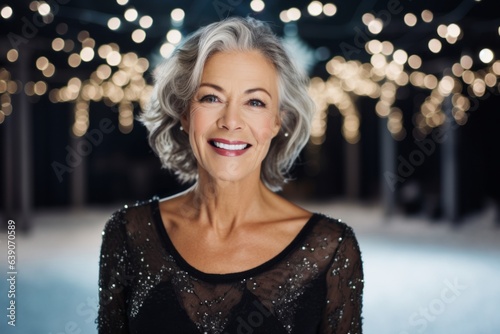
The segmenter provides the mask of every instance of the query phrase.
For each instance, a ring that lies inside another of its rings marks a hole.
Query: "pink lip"
[[[214,141],[226,144],[234,145],[241,144],[248,144],[247,142],[239,141],[232,141],[220,138],[211,138],[207,141]]]
[[[228,157],[234,157],[239,156],[245,153],[251,145],[246,142],[242,141],[232,141],[220,138],[212,138],[208,140],[208,142],[210,146],[217,154]],[[230,145],[239,145],[244,144],[248,145],[245,149],[239,150],[228,150],[214,146],[210,143],[210,142],[214,141]]]

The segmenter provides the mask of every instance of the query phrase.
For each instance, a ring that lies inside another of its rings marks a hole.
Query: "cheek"
[[[197,160],[199,160],[200,156],[200,145],[203,140],[203,136],[207,131],[207,125],[210,124],[208,119],[206,119],[206,114],[201,111],[200,108],[195,108],[190,111],[189,118],[187,121],[189,125],[188,134],[191,148]]]
[[[279,130],[279,126],[276,120],[276,116],[272,115],[267,115],[266,117],[257,122],[253,126],[255,138],[263,142],[269,141],[276,135]]]
[[[191,109],[189,121],[190,129],[190,133],[195,135],[200,133],[204,133],[206,130],[214,122],[213,118],[212,113],[204,111],[201,107]]]

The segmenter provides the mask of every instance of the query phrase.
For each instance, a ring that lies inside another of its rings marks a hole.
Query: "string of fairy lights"
[[[401,140],[408,136],[403,125],[403,111],[395,105],[397,90],[403,86],[410,85],[430,92],[417,113],[413,113],[413,138],[422,139],[435,128],[443,124],[446,118],[443,108],[444,99],[451,95],[452,115],[456,123],[463,126],[469,117],[467,113],[471,106],[470,98],[482,98],[488,89],[500,90],[498,79],[500,75],[500,61],[494,59],[494,52],[486,47],[477,54],[484,67],[474,71],[470,70],[475,63],[470,55],[461,55],[453,65],[450,73],[439,78],[435,75],[420,71],[423,61],[418,54],[409,55],[404,49],[397,49],[391,42],[372,39],[366,43],[365,50],[371,56],[369,64],[354,60],[347,60],[338,55],[326,63],[326,68],[331,77],[324,80],[318,77],[312,78],[310,90],[317,104],[317,112],[313,121],[311,143],[320,144],[325,140],[326,120],[329,105],[333,105],[339,110],[343,117],[342,133],[347,142],[354,144],[360,140],[360,128],[361,116],[356,104],[356,97],[365,96],[378,100],[375,107],[376,114],[382,118],[387,118],[387,127],[394,139]],[[428,49],[435,54],[441,52],[443,42],[454,44],[462,38],[464,33],[457,24],[453,23],[448,25],[440,24],[436,31],[439,38],[431,38],[428,43]],[[382,32],[383,22],[368,13],[363,15],[362,21],[374,36]],[[409,27],[415,26],[419,20],[415,14],[407,13],[404,17],[405,24]],[[422,24],[430,24],[433,20],[433,12],[424,9],[421,13]],[[464,89],[468,94],[463,94]]]
[[[422,71],[423,55],[409,54],[389,41],[380,40],[375,37],[387,28],[382,20],[369,13],[362,15],[362,22],[373,37],[365,43],[365,51],[370,57],[369,62],[346,59],[339,55],[325,61],[328,78],[312,77],[309,91],[318,106],[312,125],[311,144],[321,145],[325,139],[329,105],[335,106],[342,116],[342,135],[348,143],[355,144],[361,139],[360,128],[362,114],[358,109],[356,100],[362,96],[376,100],[375,111],[378,117],[387,119],[387,129],[396,140],[403,140],[408,134],[404,126],[404,112],[396,104],[397,93],[400,88],[409,85],[428,92],[428,96],[417,111],[412,113],[413,130],[411,135],[420,140],[447,120],[442,106],[446,98],[451,97],[453,120],[463,126],[467,121],[472,98],[485,96],[488,90],[499,90],[500,60],[496,60],[493,50],[484,47],[477,55],[461,54],[457,56],[449,72],[440,76]],[[145,78],[150,66],[150,61],[135,52],[123,52],[115,42],[99,45],[87,30],[80,31],[75,40],[67,36],[68,26],[63,22],[56,26],[51,48],[54,53],[64,53],[67,58],[67,66],[76,69],[83,63],[91,62],[97,66],[87,78],[71,77],[63,87],[52,87],[50,80],[59,69],[48,54],[35,59],[35,66],[45,79],[37,81],[20,82],[6,67],[0,67],[0,125],[13,111],[11,96],[23,92],[29,96],[47,96],[52,103],[74,103],[74,121],[71,132],[78,137],[85,135],[89,127],[89,114],[90,102],[98,102],[117,107],[119,128],[124,134],[133,131],[135,106],[144,107],[152,91],[152,87]],[[117,5],[124,8],[122,16],[113,16],[107,20],[107,29],[118,32],[123,21],[134,23],[137,27],[130,35],[130,39],[138,45],[146,40],[148,32],[154,24],[152,17],[140,13],[125,0],[116,0]],[[312,1],[304,8],[289,8],[279,13],[279,19],[285,24],[292,23],[307,15],[311,17],[332,17],[338,12],[336,4]],[[435,26],[436,34],[428,42],[427,49],[437,55],[449,44],[459,43],[466,32],[456,22]],[[180,8],[174,8],[170,14],[171,29],[166,32],[164,40],[157,53],[166,59],[183,39],[182,28],[186,13]],[[405,25],[410,29],[419,25],[432,25],[435,17],[429,9],[418,13],[402,13]],[[45,23],[51,23],[54,18],[51,6],[43,1],[32,1],[28,6],[31,11],[40,15]],[[16,63],[19,59],[19,50],[12,48],[3,55],[7,63]],[[0,10],[0,20],[10,20],[15,14],[10,6],[4,5]],[[261,0],[252,0],[249,4],[251,12],[265,11],[265,2]]]

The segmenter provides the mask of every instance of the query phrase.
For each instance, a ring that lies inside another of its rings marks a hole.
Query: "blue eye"
[[[220,102],[219,98],[216,96],[212,94],[204,96],[200,99],[200,102],[213,103]]]
[[[262,101],[255,99],[253,99],[249,101],[248,104],[253,107],[265,107],[265,105]]]

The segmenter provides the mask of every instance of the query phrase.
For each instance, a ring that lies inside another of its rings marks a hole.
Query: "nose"
[[[233,103],[228,102],[225,105],[217,122],[217,126],[222,129],[231,130],[236,130],[243,129],[244,125],[244,121],[243,121],[240,108]]]

